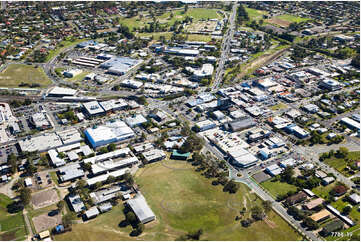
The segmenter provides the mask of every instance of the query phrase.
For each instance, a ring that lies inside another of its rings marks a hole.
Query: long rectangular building
[[[135,197],[136,198],[131,199],[126,202],[135,214],[139,221],[143,224],[147,223],[156,219],[156,216],[148,205],[143,195],[139,194]]]

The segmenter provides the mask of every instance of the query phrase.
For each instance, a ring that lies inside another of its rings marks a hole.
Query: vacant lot
[[[40,215],[32,219],[36,232],[41,232],[45,230],[51,229],[57,225],[61,223],[61,215],[60,213],[54,216],[48,216],[48,214],[46,213],[41,215]]]
[[[48,206],[55,203],[59,201],[59,197],[55,189],[50,189],[48,190],[42,191],[34,194],[32,195],[31,202],[34,208],[35,209],[36,209]]]
[[[1,227],[0,234],[0,240],[4,241],[15,240],[25,240],[25,237],[27,233],[26,230],[23,216],[22,212],[21,212],[14,214],[9,214],[6,207],[13,202],[12,201],[12,200],[4,194],[0,194],[0,229]]]
[[[285,109],[289,107],[285,104],[281,102],[280,103],[270,107],[271,110],[276,110],[274,111],[278,110]]]
[[[283,27],[287,27],[292,23],[297,23],[304,22],[310,20],[309,18],[304,18],[292,15],[286,14],[284,15],[282,15],[276,16],[270,19],[266,20],[266,22],[273,24],[279,25],[279,26]]]
[[[291,185],[287,183],[278,181],[274,179],[271,179],[260,184],[272,194],[272,196],[276,198],[278,195],[282,195],[286,194],[291,191],[293,192],[297,190],[297,187],[293,185]]]
[[[4,71],[0,73],[0,87],[19,87],[20,83],[25,83],[30,85],[33,84],[40,84],[42,88],[48,86],[51,82],[44,72],[41,67],[36,68],[31,65],[15,64],[10,64]],[[25,88],[29,88],[29,86],[24,86]]]
[[[246,11],[249,17],[250,21],[257,20],[259,20],[263,18],[263,15],[267,15],[268,13],[269,12],[265,11],[249,8],[245,8]]]
[[[355,163],[360,161],[360,151],[357,151],[353,152],[349,152],[347,157],[346,158],[340,158],[332,157],[323,161],[327,164],[331,166],[346,176],[351,176],[348,171],[345,170],[346,167],[351,165]],[[348,161],[346,160],[347,158],[348,160]]]
[[[288,224],[273,212],[269,213],[269,220],[274,223],[272,227],[267,222],[257,222],[248,228],[244,228],[235,219],[241,208],[246,207],[247,211],[256,204],[260,204],[261,200],[249,192],[248,188],[242,185],[238,193],[231,195],[223,192],[221,186],[211,186],[211,180],[205,178],[195,171],[191,165],[183,161],[166,161],[148,165],[137,172],[135,179],[150,206],[157,217],[156,221],[145,226],[145,232],[137,239],[146,240],[174,240],[182,234],[202,228],[204,233],[200,239],[205,240],[297,240],[301,237],[290,228]],[[134,240],[134,237],[129,237],[130,227],[122,228],[118,227],[119,222],[123,220],[122,205],[119,205],[109,212],[100,216],[89,223],[74,225],[73,232],[54,237],[58,240],[66,240],[70,239],[77,240]]]

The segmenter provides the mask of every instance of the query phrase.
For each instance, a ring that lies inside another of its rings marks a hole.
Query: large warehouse
[[[108,122],[103,125],[91,128],[89,128],[84,131],[85,135],[89,141],[93,148],[124,140],[134,137],[134,131],[125,123],[122,121],[118,120],[113,122]]]
[[[108,70],[106,71],[111,74],[119,75],[123,75],[125,74],[134,67],[139,64],[142,63],[142,60],[134,59],[127,57],[115,57],[117,58],[113,58],[101,64],[100,67],[101,67]]]

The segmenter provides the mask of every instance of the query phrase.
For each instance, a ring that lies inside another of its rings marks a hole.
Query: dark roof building
[[[306,193],[302,192],[300,192],[296,194],[291,196],[286,199],[286,203],[289,205],[293,205],[302,201],[306,199],[307,197]]]
[[[256,124],[252,118],[246,116],[234,121],[233,121],[229,123],[229,126],[233,133],[234,132],[239,131],[250,128],[255,126]]]

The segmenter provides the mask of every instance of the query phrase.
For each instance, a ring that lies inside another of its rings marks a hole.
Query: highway
[[[231,43],[230,42],[234,35],[235,25],[235,20],[238,4],[239,3],[235,2],[232,9],[232,13],[229,20],[230,25],[228,30],[224,37],[222,44],[221,56],[216,70],[216,74],[211,88],[211,92],[215,93],[218,89],[223,77],[224,71],[224,66],[229,54],[230,50]]]

